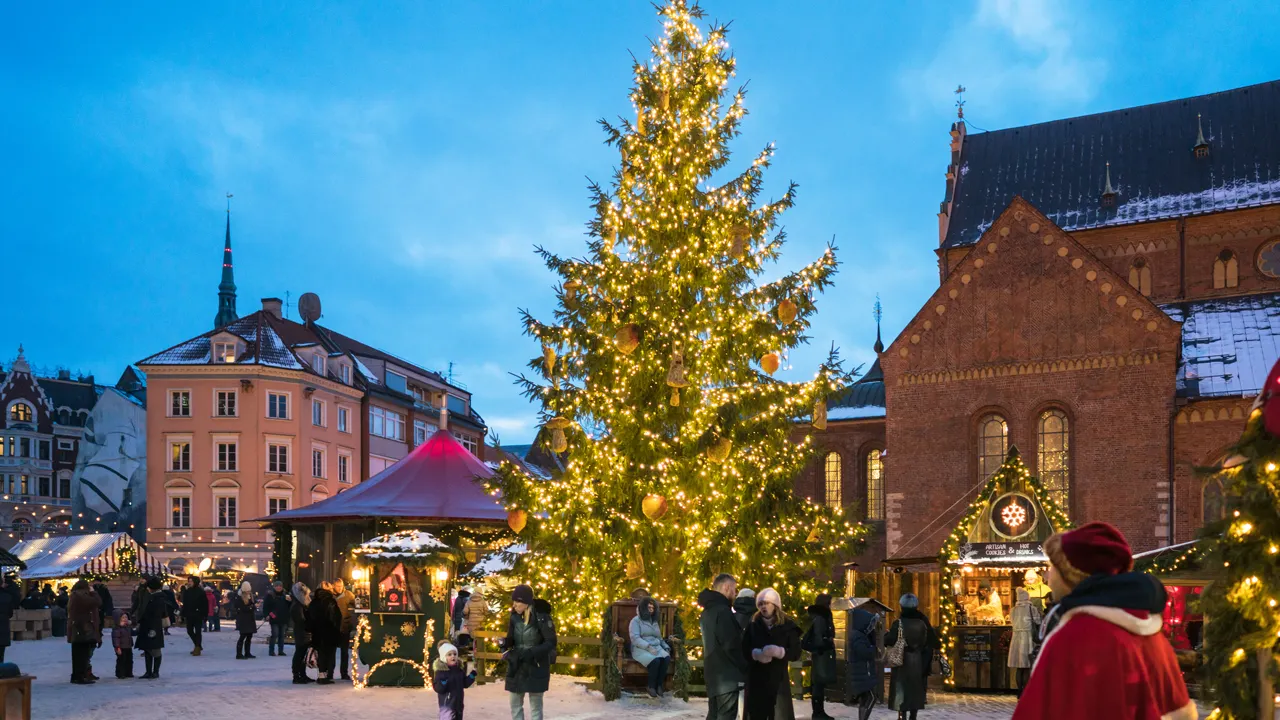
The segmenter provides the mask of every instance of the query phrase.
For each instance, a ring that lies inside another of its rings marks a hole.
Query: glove
[[[758,662],[763,663],[769,663],[772,659],[771,654],[767,652],[767,650],[762,648],[752,649],[752,658]]]
[[[785,649],[780,646],[773,645],[775,646],[767,646],[765,649],[771,651],[771,656],[777,659],[781,659],[785,658]]]

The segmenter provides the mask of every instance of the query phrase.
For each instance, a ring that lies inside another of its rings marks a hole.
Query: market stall
[[[351,549],[352,581],[356,595],[365,599],[364,608],[357,610],[357,623],[353,637],[350,674],[356,687],[371,685],[410,687],[423,687],[429,684],[429,666],[436,655],[435,646],[443,637],[447,626],[446,609],[449,598],[449,581],[456,567],[456,557],[453,550],[430,534],[415,529],[376,537]]]
[[[104,583],[117,604],[123,603],[127,608],[130,596],[140,578],[148,575],[167,576],[168,572],[162,563],[154,559],[127,533],[75,535],[31,539],[20,542],[11,549],[11,553],[27,565],[18,575],[23,582],[48,583],[55,586],[69,586],[81,578]]]
[[[1043,578],[1049,562],[1040,545],[1057,530],[1069,527],[1069,520],[1022,462],[1016,448],[1011,448],[1004,464],[992,475],[944,544],[938,559],[941,572],[940,615],[939,634],[954,671],[947,685],[964,690],[1004,690],[1016,688],[1013,671],[1007,666],[1013,630],[1009,617],[1019,589],[1026,589],[1036,607],[1043,609],[1049,592]]]

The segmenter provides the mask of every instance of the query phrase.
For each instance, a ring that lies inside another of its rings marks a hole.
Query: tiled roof
[[[1017,194],[1025,198],[1066,231],[1176,217],[1280,203],[1280,80],[1218,93],[1003,130],[970,134],[963,139],[944,249],[973,244]],[[1210,147],[1208,158],[1196,158],[1192,149],[1197,142],[1197,114],[1202,115],[1203,133]],[[1104,208],[1100,203],[1108,163],[1116,197],[1114,207]]]
[[[828,420],[845,420],[884,417],[886,413],[885,388],[883,375],[878,357],[867,373],[835,397],[828,401]]]
[[[1280,292],[1240,297],[1178,303],[1160,306],[1171,318],[1182,323],[1182,356],[1177,378],[1178,394],[1184,397],[1248,396],[1259,393],[1268,372],[1280,356]]]
[[[225,332],[235,335],[246,341],[245,349],[237,359],[237,364],[252,364],[296,370],[308,370],[281,338],[271,324],[268,313],[260,311],[241,318],[222,328],[215,329],[153,355],[137,363],[139,365],[203,365],[212,363],[210,337]]]

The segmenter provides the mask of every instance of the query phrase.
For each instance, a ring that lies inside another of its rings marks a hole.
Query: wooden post
[[[1258,683],[1257,703],[1258,711],[1257,717],[1261,719],[1268,719],[1273,718],[1275,709],[1274,700],[1274,692],[1271,680],[1272,653],[1269,647],[1256,650],[1257,663]]]

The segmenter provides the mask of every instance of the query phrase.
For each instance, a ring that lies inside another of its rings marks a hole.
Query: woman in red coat
[[[1043,545],[1050,562],[1048,583],[1059,603],[1054,613],[1058,623],[1049,631],[1012,720],[1194,720],[1198,717],[1195,705],[1190,699],[1171,645],[1161,632],[1166,595],[1163,585],[1149,574],[1132,572],[1132,552],[1120,531],[1107,523],[1094,522],[1067,533],[1054,534]]]

